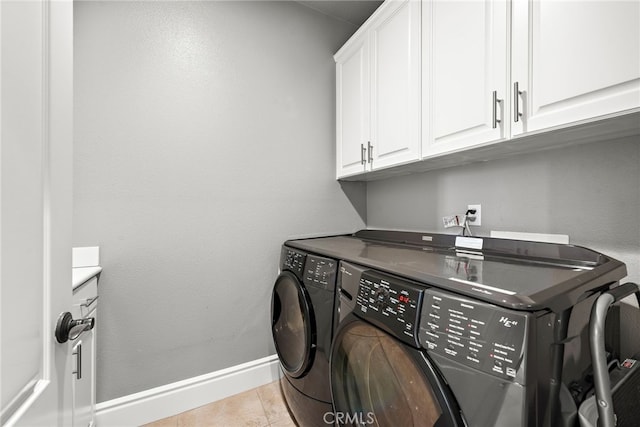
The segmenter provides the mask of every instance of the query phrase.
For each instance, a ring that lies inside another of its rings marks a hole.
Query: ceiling
[[[305,1],[299,0],[298,3],[320,12],[324,14],[349,23],[359,27],[377,8],[383,2],[379,0],[325,0]]]

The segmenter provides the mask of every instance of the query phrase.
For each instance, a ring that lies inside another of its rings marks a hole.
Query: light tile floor
[[[288,412],[278,381],[226,398],[192,410],[147,424],[143,427],[244,427],[296,427],[295,423]]]

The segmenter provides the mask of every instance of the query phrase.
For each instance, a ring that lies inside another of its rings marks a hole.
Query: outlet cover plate
[[[474,215],[470,215],[470,217],[475,217],[475,219],[473,220],[469,219],[468,224],[471,226],[481,226],[481,204],[469,204],[467,209],[475,209],[476,213]]]

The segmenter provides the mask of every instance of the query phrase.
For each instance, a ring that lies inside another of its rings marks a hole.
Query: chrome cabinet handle
[[[84,303],[81,303],[80,306],[87,307],[88,307],[94,303],[98,298],[98,296],[96,296],[92,298],[87,298]]]
[[[523,92],[519,90],[519,82],[515,82],[514,85],[514,122],[518,122],[522,114],[519,110],[519,99]]]
[[[373,146],[369,140],[367,145],[368,159],[368,163],[372,163],[373,161]]]
[[[362,145],[361,143],[361,164],[364,165],[366,164],[365,155],[366,150],[363,143]]]
[[[76,356],[76,370],[71,373],[76,375],[76,379],[79,380],[82,378],[82,343],[78,343],[75,348],[76,348],[76,352],[71,353]]]
[[[493,119],[492,128],[497,128],[499,122],[501,124],[501,120],[497,117],[498,111],[497,113],[497,108],[498,104],[502,102],[502,100],[497,98],[497,91],[493,91],[493,97],[492,101],[493,107]]]

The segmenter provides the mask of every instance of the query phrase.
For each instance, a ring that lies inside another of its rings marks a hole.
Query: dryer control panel
[[[361,276],[356,302],[358,306],[354,313],[389,332],[397,338],[415,347],[419,347],[418,336],[418,325],[420,309],[425,288],[421,286],[395,277],[372,271],[364,271]]]
[[[287,247],[283,246],[281,254],[281,262],[282,268],[293,271],[298,277],[301,277],[305,262],[306,257],[304,253],[291,249]]]
[[[431,288],[425,291],[424,303],[422,308],[419,335],[420,345],[430,351],[463,364],[505,379],[522,379],[524,374],[517,371],[522,366],[528,318],[526,314],[507,310],[494,305],[461,297],[435,290]]]
[[[304,272],[303,281],[305,285],[332,291],[335,289],[335,284],[338,264],[336,260],[310,255],[308,255],[305,265]]]

